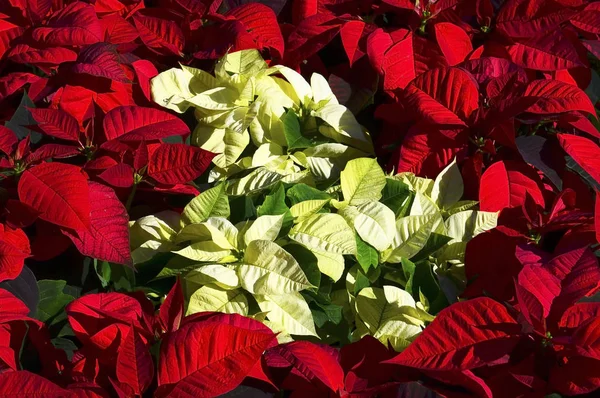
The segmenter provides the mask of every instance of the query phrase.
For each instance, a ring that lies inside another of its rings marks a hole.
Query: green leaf
[[[369,278],[365,275],[367,274],[357,270],[354,285],[353,294],[356,295],[362,290],[370,286],[371,282]]]
[[[230,213],[229,201],[226,192],[226,184],[220,184],[203,192],[191,200],[182,212],[181,221],[182,226],[189,224],[200,223],[205,221],[210,217],[229,217]]]
[[[308,249],[301,245],[297,244],[289,244],[284,247],[284,250],[293,256],[304,272],[311,285],[319,287],[321,283],[321,271],[318,265],[318,259],[316,255]]]
[[[332,304],[323,304],[316,302],[314,302],[318,309],[311,309],[312,314],[316,325],[320,328],[324,326],[326,322],[330,322],[335,325],[339,325],[343,318],[342,313],[343,307],[338,305]]]
[[[336,325],[341,322],[343,317],[342,312],[343,307],[338,305],[333,304],[329,304],[325,305],[318,303],[315,304],[320,307],[327,316],[330,322]]]
[[[357,255],[357,259],[364,272],[367,273],[371,267],[376,268],[379,263],[379,254],[376,249],[367,243],[362,240],[358,234],[356,234]]]
[[[438,233],[432,232],[429,237],[425,246],[411,259],[416,262],[426,259],[431,255],[449,243],[452,239],[451,237]]]
[[[280,215],[285,214],[289,211],[289,207],[285,204],[285,189],[282,183],[277,183],[273,188],[270,194],[267,195],[261,206],[258,207],[257,212],[257,216],[270,215]]]
[[[254,240],[247,246],[244,256],[243,263],[237,266],[238,275],[242,286],[248,291],[255,294],[283,294],[298,291],[312,287],[307,277],[294,257],[283,249],[277,244],[267,240]]]
[[[351,205],[359,205],[365,203],[379,200],[382,195],[381,193],[386,184],[385,174],[375,159],[365,158],[351,160],[347,163],[346,167],[341,173],[341,187],[344,199]]]
[[[29,310],[29,316],[33,316],[35,314],[40,298],[38,286],[35,276],[31,270],[25,265],[22,269],[20,274],[14,279],[0,282],[0,288],[8,291],[21,300],[26,305]]]
[[[302,149],[310,147],[312,145],[310,140],[302,135],[300,123],[298,117],[292,109],[289,109],[282,117],[281,119],[283,123],[285,137],[287,144],[288,149]]]
[[[63,292],[66,285],[65,280],[40,280],[38,283],[40,298],[35,318],[43,322],[47,322],[54,319],[63,312],[66,305],[72,301],[74,297]]]
[[[247,220],[256,217],[257,211],[252,200],[250,196],[238,196],[236,197],[230,197],[230,200],[229,200],[231,212],[230,219],[234,224],[238,222]]]
[[[327,316],[324,312],[324,311],[310,307],[311,314],[315,325],[319,328],[322,328],[328,321],[329,320]]]
[[[315,188],[309,186],[303,183],[299,183],[294,185],[287,190],[287,196],[290,200],[293,205],[304,201],[311,200],[330,200],[332,196]]]
[[[435,314],[445,307],[449,304],[444,294],[441,290],[438,282],[431,265],[428,261],[422,261],[415,264],[416,266],[413,281],[413,296],[415,299],[419,298],[417,292],[421,292],[426,297],[430,304],[430,313]]]
[[[65,352],[69,361],[70,361],[75,351],[79,350],[77,346],[72,340],[62,337],[56,337],[51,340],[54,347]]]
[[[405,212],[409,211],[412,200],[412,194],[408,185],[403,182],[402,181],[390,178],[386,178],[386,184],[383,190],[380,202],[384,204],[392,210],[398,218],[403,209],[408,208]]]
[[[118,264],[110,263],[111,273],[111,281],[113,286],[115,290],[119,291],[123,291],[132,292],[136,285],[136,277],[134,269],[130,267]]]
[[[570,156],[566,156],[566,166],[573,171],[581,176],[591,187],[597,191],[600,191],[600,184],[588,173]]]
[[[109,263],[105,261],[98,261],[94,258],[94,268],[103,288],[105,288],[109,285],[111,277],[111,268]]]
[[[402,269],[406,282],[405,289],[411,296],[415,297],[415,293],[413,290],[414,276],[416,267],[414,263],[407,259],[403,258],[401,262]]]
[[[174,257],[180,258],[182,257],[175,256],[173,253],[167,252],[165,253],[159,253],[152,258],[148,261],[136,265],[137,274],[136,277],[136,281],[139,285],[143,286],[158,276],[161,271],[165,268],[165,264]],[[66,293],[70,293],[67,290]]]
[[[35,108],[35,105],[26,92],[24,92],[20,104],[9,121],[5,122],[5,126],[12,130],[20,140],[29,136],[32,144],[37,144],[42,138],[42,134],[34,130],[29,129],[27,126],[37,125],[37,123],[27,108]]]

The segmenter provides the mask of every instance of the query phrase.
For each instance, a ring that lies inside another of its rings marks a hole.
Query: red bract
[[[481,209],[485,211],[498,211],[508,207],[521,206],[525,201],[526,195],[530,195],[536,204],[544,207],[544,199],[538,178],[534,170],[528,166],[522,163],[512,162],[498,162],[489,167],[485,172],[481,178],[479,197]]]
[[[90,214],[89,195],[86,177],[78,167],[60,163],[46,163],[25,171],[19,180],[18,191],[20,200],[40,213],[40,218],[66,228],[87,230],[90,225]]]
[[[438,370],[467,370],[479,367],[492,362],[498,361],[515,347],[519,339],[520,326],[502,305],[488,298],[479,298],[462,303],[456,304],[440,313],[435,320],[413,344],[399,355],[389,362],[421,369]],[[452,335],[446,332],[452,330]]]
[[[412,84],[407,87],[405,101],[413,109],[422,114],[418,115],[425,121],[435,125],[453,126],[454,125],[461,126],[465,125],[471,114],[478,106],[478,94],[476,82],[466,73],[459,69],[451,68],[440,68],[425,73],[416,79]]]
[[[27,371],[17,371],[13,372],[0,373],[0,395],[7,396],[15,396],[23,394],[32,395],[38,395],[48,397],[61,397],[70,396],[69,392],[55,384],[40,376]]]
[[[103,121],[103,127],[105,136],[107,141],[113,140],[118,138],[121,141],[128,141],[157,140],[174,135],[184,135],[189,133],[189,129],[179,118],[164,111],[149,108],[133,107],[118,107],[107,113]]]
[[[301,341],[297,341],[272,348],[265,355],[265,359],[268,366],[272,371],[279,384],[284,388],[296,391],[313,392],[340,392],[344,387],[344,373],[339,363],[339,353],[329,347]]]
[[[167,296],[161,307],[158,315],[158,319],[160,327],[164,332],[173,332],[180,328],[179,327],[184,317],[184,298],[179,278]]]
[[[159,396],[174,396],[187,394],[200,397],[220,395],[233,389],[241,382],[260,359],[262,353],[273,341],[275,337],[271,331],[257,321],[238,323],[234,314],[231,323],[212,321],[210,318],[204,321],[191,321],[185,324],[178,330],[168,335],[161,345],[161,353],[158,369]],[[212,347],[205,350],[201,347]]]
[[[149,387],[153,380],[154,372],[154,366],[152,358],[147,346],[133,327],[131,327],[120,348],[117,356],[116,371],[118,381],[121,383],[121,390],[129,394],[142,395],[145,390]]]
[[[73,232],[65,232],[71,239],[81,253],[90,257],[119,264],[126,264],[131,265],[131,257],[129,245],[128,217],[127,211],[112,189],[103,185],[90,181],[89,186],[90,220],[90,227],[86,229],[78,229]]]
[[[160,183],[172,185],[184,183],[195,179],[201,175],[207,168],[215,154],[201,149],[182,144],[161,144],[152,154],[149,160],[148,167],[148,175],[152,178]]]
[[[21,229],[11,229],[10,227],[0,224],[1,237],[0,246],[0,281],[8,279],[15,279],[20,273],[24,264],[24,260],[30,256],[31,252],[28,237]]]

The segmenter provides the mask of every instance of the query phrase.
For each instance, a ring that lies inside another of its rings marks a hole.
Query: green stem
[[[130,193],[125,206],[127,211],[128,213],[130,209],[138,186],[137,184],[134,184],[132,189]]]

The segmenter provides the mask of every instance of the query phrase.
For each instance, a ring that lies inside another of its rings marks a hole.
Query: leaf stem
[[[129,195],[125,206],[127,211],[128,212],[129,212],[134,198],[136,193],[138,184],[134,184],[132,189]]]

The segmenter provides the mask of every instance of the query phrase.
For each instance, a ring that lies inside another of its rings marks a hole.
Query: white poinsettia
[[[234,180],[230,194],[240,191],[234,187],[251,187],[252,191],[267,189],[274,181],[315,183],[319,181],[334,181],[349,160],[371,154],[373,149],[370,137],[347,108],[338,103],[326,80],[320,74],[313,74],[309,84],[300,74],[284,66],[268,67],[257,50],[244,50],[227,55],[217,62],[214,74],[184,66],[163,72],[152,80],[152,94],[156,103],[181,113],[192,107],[199,123],[192,136],[191,143],[218,155],[212,160],[216,167],[211,170],[209,181]],[[252,170],[250,176],[238,177],[248,170]]]

